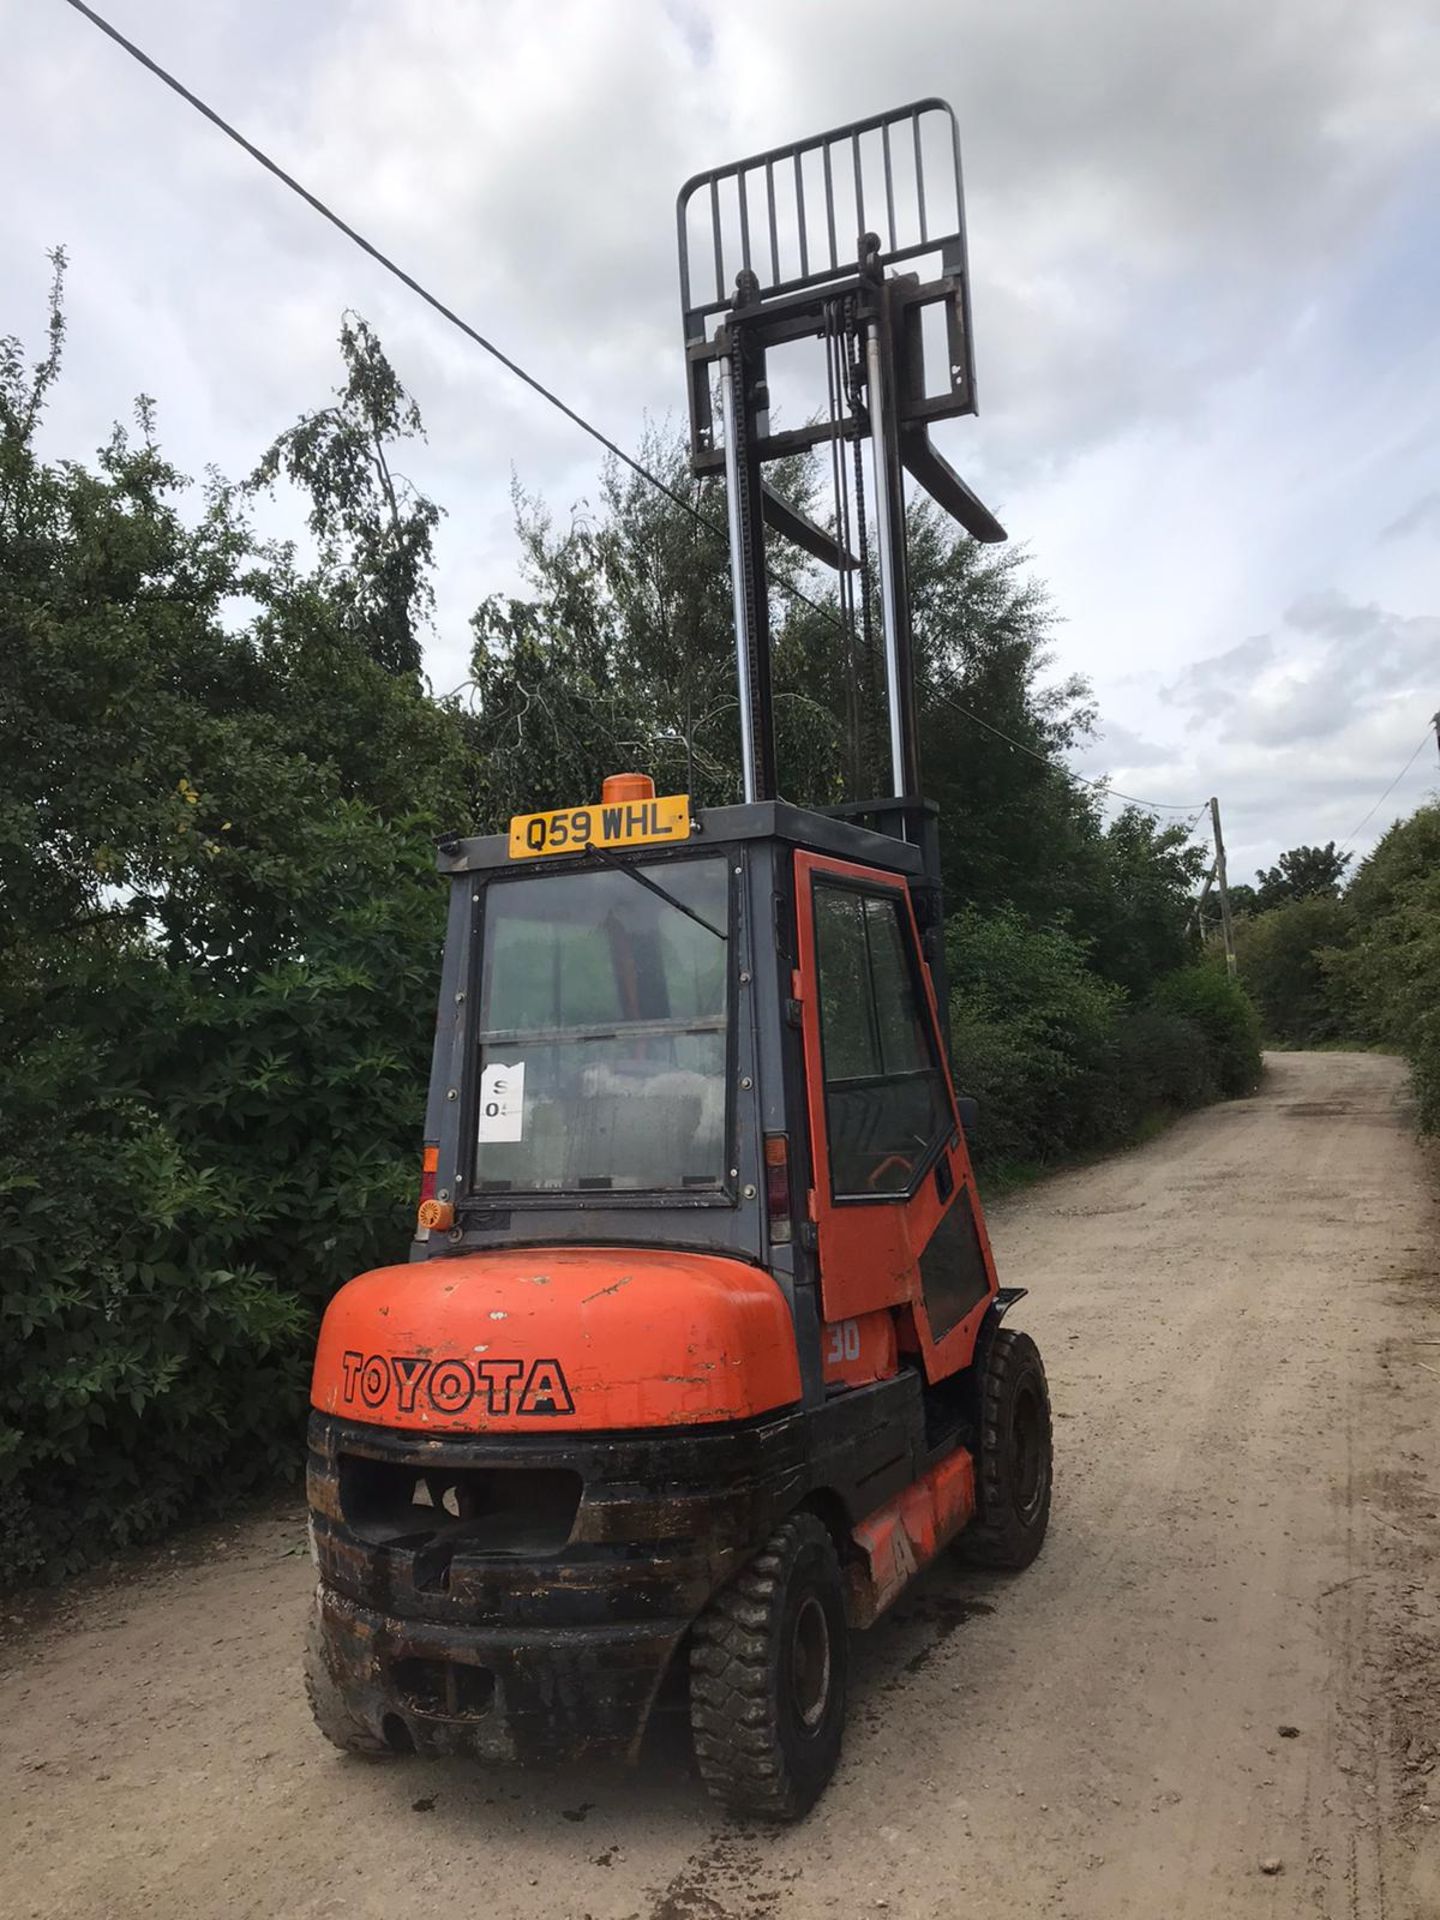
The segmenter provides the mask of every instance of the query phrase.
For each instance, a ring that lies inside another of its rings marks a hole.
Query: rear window
[[[486,895],[482,966],[474,1187],[482,1192],[689,1191],[723,1186],[726,1162],[728,865],[724,857],[645,864],[637,870],[671,897],[662,899],[628,871],[607,867],[492,884]]]

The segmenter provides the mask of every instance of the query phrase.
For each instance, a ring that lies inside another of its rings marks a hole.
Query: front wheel
[[[1052,1424],[1047,1382],[1038,1349],[1029,1335],[1001,1328],[996,1330],[985,1351],[977,1384],[980,1411],[977,1462],[977,1515],[956,1543],[961,1556],[974,1565],[1005,1570],[1028,1568],[1040,1551],[1048,1526],[1052,1486]]]
[[[828,1532],[815,1516],[801,1513],[784,1522],[754,1560],[713,1599],[694,1627],[690,1660],[691,1725],[698,1766],[710,1793],[733,1813],[774,1820],[796,1820],[808,1811],[829,1781],[839,1760],[844,1728],[849,1645],[840,1566]]]

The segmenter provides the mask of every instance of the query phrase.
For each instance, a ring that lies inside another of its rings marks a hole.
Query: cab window
[[[911,1192],[937,1147],[955,1125],[928,1008],[920,989],[919,960],[903,896],[892,889],[868,891],[817,881],[814,897],[819,1002],[832,1191],[836,1197],[875,1198]]]
[[[713,856],[648,864],[628,872],[609,867],[496,882],[487,891],[481,973],[473,1187],[480,1192],[562,1193],[721,1190],[726,1174],[728,1024],[726,946],[730,910],[726,859]],[[636,879],[637,870],[663,891],[657,892]]]

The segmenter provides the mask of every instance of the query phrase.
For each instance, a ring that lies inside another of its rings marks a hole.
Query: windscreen
[[[680,1191],[721,1187],[726,1163],[726,934],[729,923],[728,869],[725,858],[650,863],[635,870],[606,867],[491,884],[485,896],[474,1189],[484,1192]],[[662,898],[636,878],[637,871],[672,898]]]

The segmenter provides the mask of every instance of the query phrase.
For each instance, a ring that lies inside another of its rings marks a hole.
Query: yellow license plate
[[[509,827],[509,858],[526,859],[583,851],[592,844],[607,850],[645,844],[671,843],[688,839],[690,832],[690,801],[687,794],[616,803],[606,803],[512,817]]]

